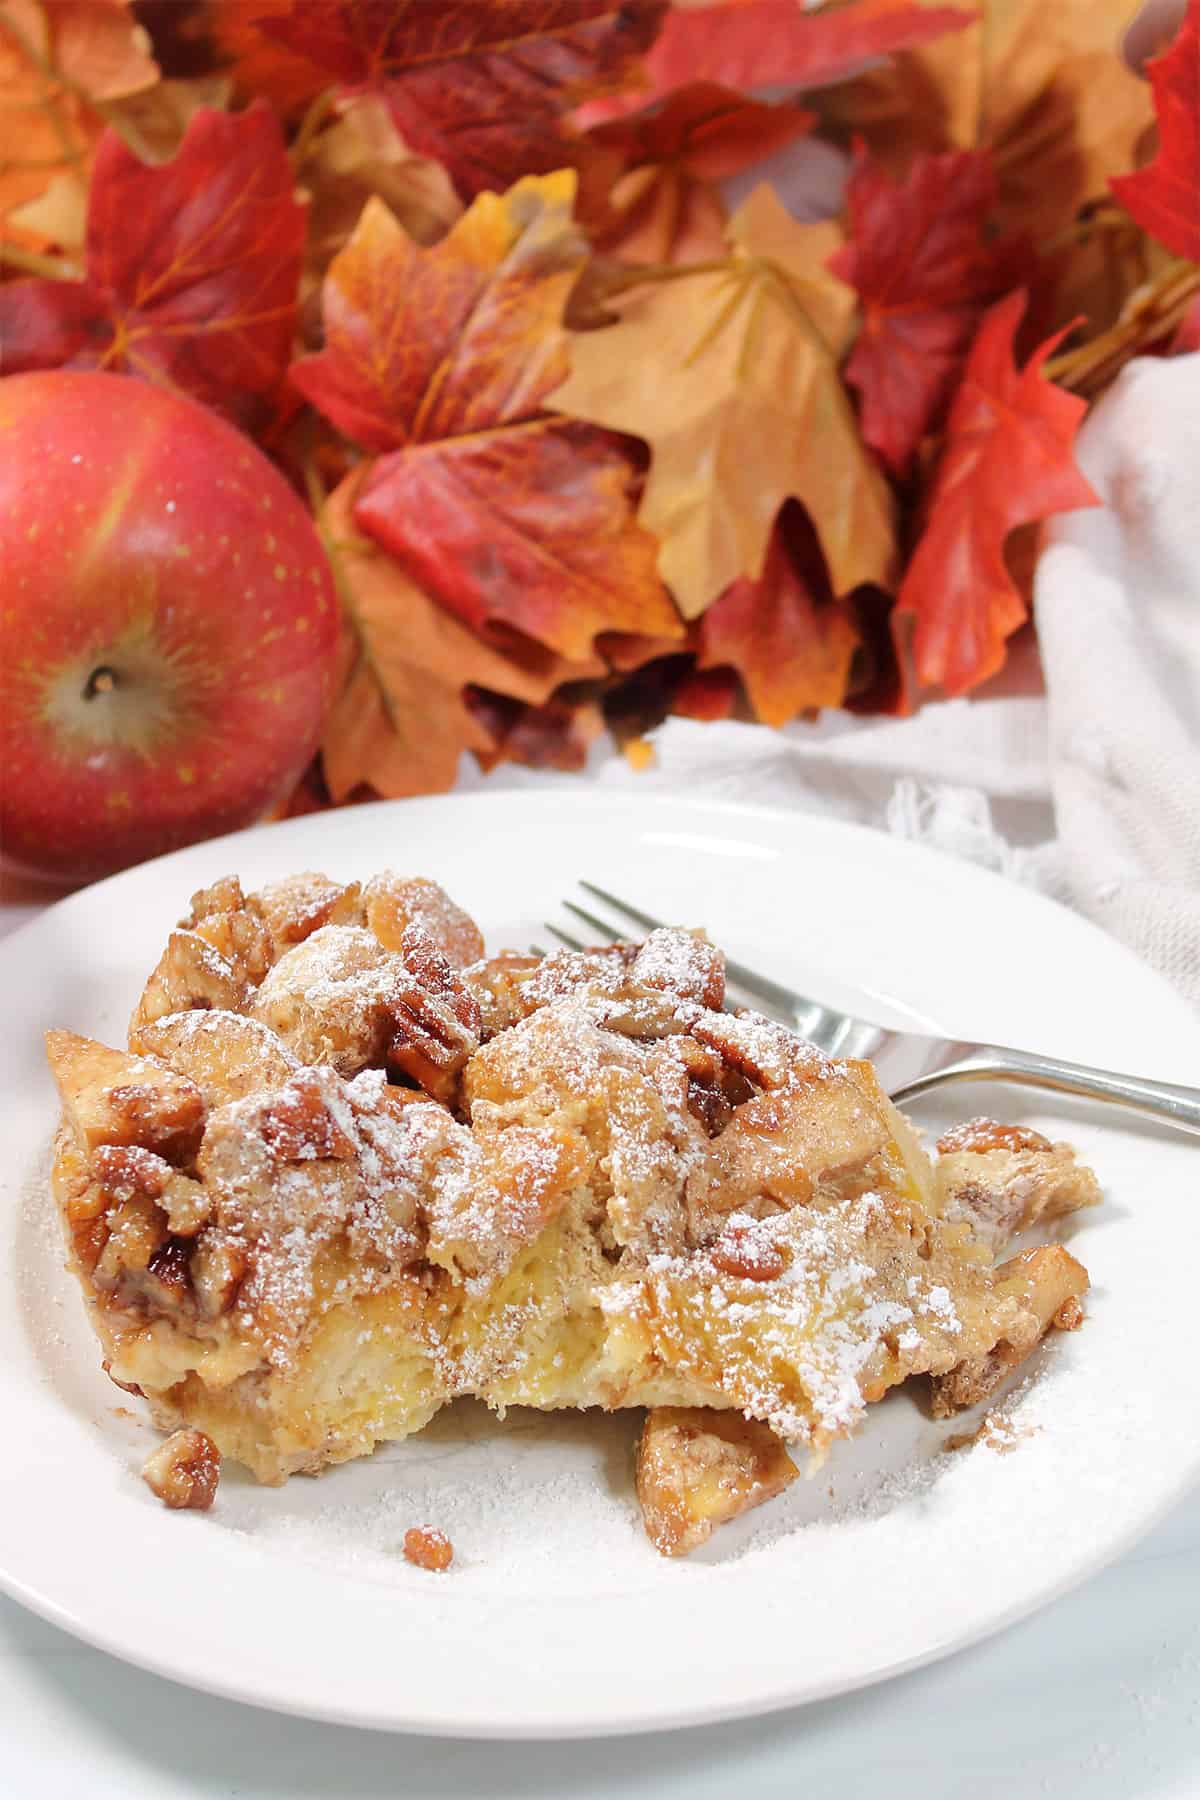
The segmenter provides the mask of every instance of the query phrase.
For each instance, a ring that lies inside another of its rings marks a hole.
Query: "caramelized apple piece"
[[[139,1145],[176,1162],[186,1161],[196,1150],[203,1130],[206,1108],[196,1084],[168,1069],[65,1030],[52,1030],[46,1034],[47,1056],[65,1111],[83,1147],[90,1152],[96,1145]]]
[[[368,883],[363,895],[366,924],[386,949],[400,951],[405,932],[411,924],[422,927],[456,971],[483,958],[485,947],[481,931],[467,913],[453,901],[436,882],[423,878],[403,877],[387,870]]]
[[[216,1008],[238,1012],[243,1010],[251,992],[250,985],[205,938],[190,929],[171,932],[166,948],[148,981],[130,1023],[131,1039],[145,1025],[167,1015],[190,1010]]]
[[[995,1269],[996,1292],[1018,1298],[1023,1305],[1016,1328],[984,1355],[963,1360],[946,1374],[932,1378],[932,1412],[940,1419],[988,1398],[1002,1382],[1018,1368],[1052,1327],[1073,1330],[1082,1322],[1081,1298],[1090,1285],[1086,1269],[1062,1245],[1047,1245],[1024,1251]]]
[[[703,1544],[717,1526],[780,1494],[799,1473],[781,1440],[765,1424],[747,1419],[739,1412],[697,1408],[655,1407],[647,1415],[637,1454],[636,1485],[647,1534],[660,1554],[682,1557]]]
[[[393,1029],[390,1005],[402,985],[412,982],[399,957],[385,951],[373,934],[361,927],[324,926],[283,955],[265,979],[254,998],[250,1014],[270,1028],[303,1064],[327,1063],[346,1076],[382,1064]]]
[[[360,883],[341,884],[321,873],[308,871],[267,884],[252,897],[265,920],[273,942],[276,957],[329,924],[362,926],[363,918]]]
[[[197,1085],[210,1109],[255,1093],[265,1092],[283,1085],[300,1065],[272,1030],[257,1018],[221,1010],[174,1013],[142,1026],[130,1033],[131,1048],[162,1062]]]

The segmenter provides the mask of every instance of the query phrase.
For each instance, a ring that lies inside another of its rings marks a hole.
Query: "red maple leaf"
[[[1027,246],[1019,241],[987,245],[983,231],[996,191],[990,152],[953,152],[942,155],[917,154],[904,184],[895,184],[859,143],[847,192],[851,241],[832,258],[830,268],[858,291],[862,304],[861,326],[844,374],[859,393],[862,435],[898,475],[904,472],[924,436],[939,424],[985,306],[1018,281],[1030,258]]]
[[[59,367],[94,368],[128,372],[179,389],[245,422],[279,386],[291,354],[305,224],[277,118],[264,102],[237,116],[202,108],[193,116],[176,157],[156,167],[139,161],[111,128],[98,145],[89,196],[85,279],[79,283],[27,278],[0,286],[0,336],[6,373]]]
[[[926,526],[901,584],[894,617],[913,616],[915,667],[921,681],[957,695],[999,670],[1005,659],[1005,641],[1027,618],[1027,606],[1005,563],[1005,540],[1017,526],[1100,502],[1075,462],[1072,445],[1087,402],[1053,386],[1041,376],[1042,366],[1064,334],[1057,333],[1038,348],[1022,371],[1015,366],[1013,343],[1027,298],[1020,290],[991,307],[979,327],[949,416],[946,443],[933,485]]]
[[[696,81],[669,94],[661,105],[600,125],[589,134],[592,141],[616,151],[627,170],[669,163],[682,164],[694,177],[712,182],[727,179],[787,145],[810,128],[816,116],[789,102],[771,106],[716,82]]]
[[[568,370],[561,311],[588,250],[572,220],[574,176],[563,171],[521,181],[504,196],[480,195],[440,244],[426,250],[413,243],[379,199],[370,199],[346,248],[334,259],[324,285],[325,350],[293,365],[292,380],[345,434],[382,454],[365,475],[354,508],[354,523],[394,555],[427,592],[473,627],[504,625],[578,661],[588,655],[597,632],[612,630],[682,638],[684,629],[656,571],[656,542],[635,519],[636,468],[621,438],[593,426],[546,415],[542,403]]]
[[[443,163],[464,199],[487,189],[503,190],[520,175],[544,172],[573,163],[571,144],[561,116],[589,94],[615,88],[636,72],[636,58],[652,42],[666,8],[666,0],[295,0],[290,10],[260,20],[262,34],[307,58],[349,94],[375,90],[384,96],[405,142],[418,153]]]
[[[845,697],[851,663],[860,637],[850,613],[833,599],[815,533],[799,506],[791,502],[783,508],[773,531],[761,577],[736,579],[705,612],[697,624],[698,672],[728,667],[738,670],[755,715],[764,723],[778,727],[805,711],[839,705]]]
[[[656,95],[693,81],[719,82],[730,88],[780,87],[817,88],[839,81],[880,56],[922,44],[975,23],[974,12],[951,6],[930,7],[910,0],[865,0],[812,12],[799,0],[732,0],[724,4],[689,6],[670,11],[643,65]],[[592,103],[580,112],[580,120],[589,124],[645,104],[645,96],[623,95]]]
[[[1147,64],[1159,126],[1160,148],[1153,163],[1137,172],[1111,179],[1112,190],[1137,223],[1178,257],[1200,262],[1200,0],[1190,0],[1187,16],[1171,46]]]

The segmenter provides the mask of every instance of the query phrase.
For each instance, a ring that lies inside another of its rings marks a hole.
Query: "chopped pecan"
[[[479,1002],[425,928],[419,924],[410,924],[404,932],[399,952],[405,965],[427,991],[443,1001],[461,1025],[478,1036],[482,1026],[482,1017]]]
[[[189,1265],[190,1243],[188,1239],[171,1235],[156,1248],[147,1265],[147,1274],[156,1280],[177,1305],[190,1293]]]
[[[244,1248],[211,1230],[202,1236],[192,1254],[190,1269],[192,1285],[200,1312],[206,1317],[217,1318],[231,1310],[248,1266]]]
[[[479,1006],[424,934],[411,930],[404,935],[410,950],[404,954],[411,978],[399,988],[389,1005],[393,1026],[387,1057],[389,1069],[415,1082],[433,1098],[450,1107],[457,1103],[461,1074],[479,1046]],[[413,971],[408,961],[409,954],[436,978],[438,986],[426,986]]]
[[[154,1201],[167,1216],[169,1229],[180,1236],[192,1236],[210,1216],[211,1198],[202,1184],[180,1173],[156,1153],[137,1146],[100,1145],[92,1153],[92,1165],[101,1193],[111,1201],[125,1201],[137,1193]]]
[[[194,928],[202,919],[218,913],[240,910],[246,906],[246,898],[237,875],[227,875],[192,894],[189,914],[179,922],[182,928]]]
[[[221,1458],[218,1448],[206,1433],[194,1430],[181,1430],[174,1433],[147,1459],[142,1471],[143,1478],[154,1493],[171,1509],[208,1510],[213,1504],[220,1476]]]

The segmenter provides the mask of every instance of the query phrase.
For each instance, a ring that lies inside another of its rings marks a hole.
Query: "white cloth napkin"
[[[608,749],[596,750],[587,773],[604,786],[781,804],[879,826],[972,859],[1071,903],[1115,934],[1200,1005],[1200,355],[1132,364],[1089,420],[1080,438],[1079,460],[1106,506],[1066,516],[1050,525],[1035,587],[1042,676],[1031,641],[1020,647],[1008,672],[981,697],[931,703],[910,719],[861,720],[840,712],[775,733],[752,725],[669,720],[654,734],[656,765],[640,774]],[[465,767],[459,787],[544,784],[546,775],[508,768],[486,778]]]

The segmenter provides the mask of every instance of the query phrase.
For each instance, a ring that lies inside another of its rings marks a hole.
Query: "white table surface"
[[[1022,1800],[1046,1794],[1057,1800],[1200,1800],[1200,1493],[1195,1493],[1123,1560],[1034,1618],[986,1643],[905,1678],[839,1700],[758,1720],[675,1733],[558,1744],[488,1744],[375,1734],[293,1720],[194,1693],[114,1661],[0,1598],[0,1794],[23,1800],[171,1800],[199,1796],[236,1800],[382,1800],[393,1795],[443,1800],[521,1800],[534,1794],[588,1800],[652,1796],[654,1800],[852,1800],[876,1794],[896,1800]],[[30,917],[40,896],[0,884],[0,934]],[[820,1627],[800,1617],[797,1632]]]

